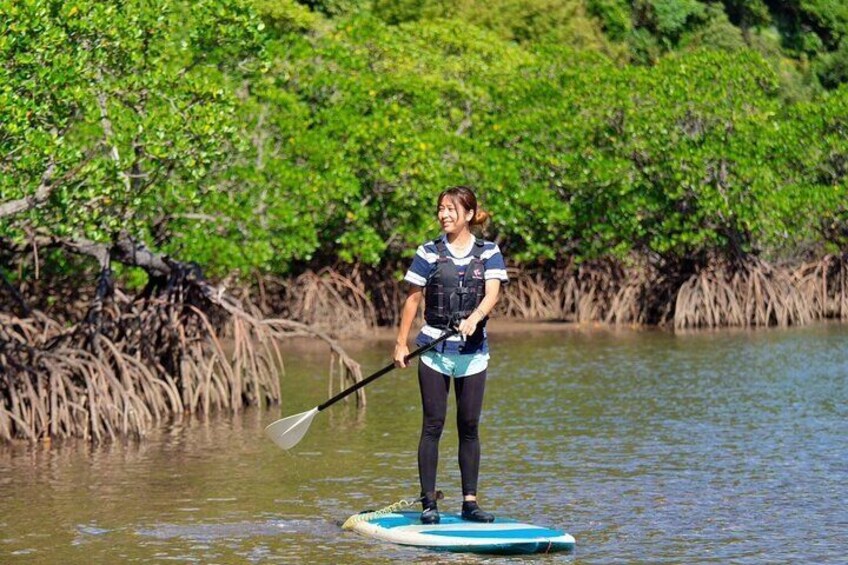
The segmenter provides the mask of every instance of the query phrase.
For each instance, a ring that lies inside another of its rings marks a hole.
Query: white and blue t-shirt
[[[419,247],[404,280],[419,287],[426,287],[437,267],[439,253],[435,241],[430,241]],[[505,283],[509,282],[503,256],[499,248],[494,242],[484,241],[483,251],[480,257],[484,264],[484,280],[498,279]],[[452,336],[437,347],[438,352],[446,355],[489,354],[485,328],[483,328],[483,339],[465,342],[460,336]],[[470,245],[464,249],[457,249],[448,244],[444,234],[439,238],[444,240],[448,253],[448,257],[457,267],[457,276],[461,280],[464,275],[465,269],[473,259],[472,251],[476,240],[473,236]],[[425,345],[441,336],[445,330],[433,327],[425,324],[419,333],[415,342],[418,347]]]

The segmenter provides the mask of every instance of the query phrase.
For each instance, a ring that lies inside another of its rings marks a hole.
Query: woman
[[[418,461],[423,507],[421,523],[431,524],[440,522],[435,493],[439,441],[446,416],[447,400],[452,378],[455,386],[459,440],[459,459],[463,494],[462,517],[470,521],[491,522],[495,517],[477,505],[477,484],[480,460],[478,425],[482,408],[489,355],[485,327],[489,315],[497,302],[501,284],[507,282],[504,260],[497,244],[476,238],[471,231],[471,227],[483,225],[489,219],[489,214],[478,208],[476,197],[470,187],[456,186],[443,191],[437,199],[437,216],[444,233],[438,238],[419,247],[405,279],[411,286],[402,310],[394,357],[397,367],[406,367],[405,357],[409,354],[408,335],[422,300],[425,304],[425,323],[415,342],[418,347],[431,343],[450,328],[458,328],[458,333],[422,355],[419,362],[418,375],[423,411],[423,422],[418,451]]]

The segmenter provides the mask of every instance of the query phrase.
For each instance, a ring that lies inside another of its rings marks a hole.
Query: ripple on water
[[[348,407],[315,421],[303,443],[287,454],[265,439],[261,430],[280,414],[248,410],[240,417],[183,424],[139,444],[117,444],[92,450],[58,448],[0,456],[0,562],[72,562],[426,563],[770,563],[774,562],[843,563],[848,514],[844,484],[848,484],[848,378],[848,325],[785,331],[699,333],[680,336],[662,332],[520,335],[493,339],[494,354],[482,425],[481,501],[495,513],[566,530],[577,538],[577,553],[522,560],[439,554],[393,546],[338,529],[338,522],[364,508],[378,508],[418,494],[416,451],[420,420],[415,376],[409,372],[375,385],[362,423]],[[290,363],[284,381],[286,413],[326,397],[326,358]],[[461,501],[455,422],[451,411],[442,441],[438,488],[445,491],[444,509],[456,511]],[[373,367],[385,364],[374,353]]]

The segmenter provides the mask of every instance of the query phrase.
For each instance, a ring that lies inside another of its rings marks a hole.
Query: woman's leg
[[[455,387],[457,406],[457,426],[459,437],[459,463],[462,480],[462,489],[464,498],[472,499],[476,497],[480,460],[480,446],[478,428],[483,402],[487,371],[483,371],[472,375],[455,379]]]
[[[435,490],[439,451],[439,442],[444,425],[447,406],[447,398],[450,386],[450,377],[438,372],[419,361],[418,370],[419,384],[421,395],[423,418],[422,428],[418,450],[418,462],[422,496],[434,493]]]

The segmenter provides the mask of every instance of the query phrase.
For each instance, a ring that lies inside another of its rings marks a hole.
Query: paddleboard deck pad
[[[351,529],[366,536],[402,545],[419,547],[437,551],[494,554],[521,554],[544,553],[573,550],[576,542],[572,536],[562,531],[498,517],[491,523],[479,523],[463,520],[459,514],[441,514],[441,523],[425,525],[420,522],[420,512],[405,511],[385,514],[355,523]]]

